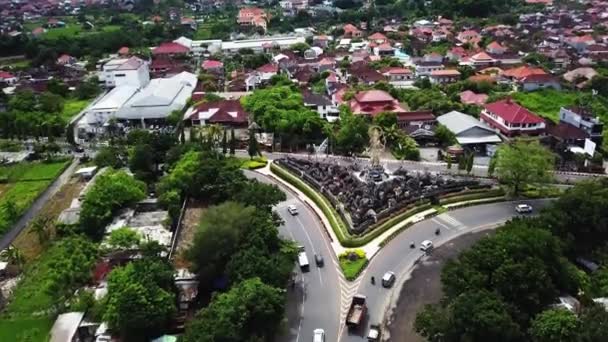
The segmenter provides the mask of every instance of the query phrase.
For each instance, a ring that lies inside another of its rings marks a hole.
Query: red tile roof
[[[369,90],[360,92],[355,95],[355,99],[359,102],[365,103],[366,102],[374,102],[393,101],[395,100],[390,94],[384,91],[380,90]]]
[[[368,37],[369,40],[388,40],[388,38],[384,35],[382,33],[376,32]]]
[[[187,54],[191,50],[184,46],[174,42],[165,42],[160,45],[152,50],[152,53],[156,55],[161,54]]]
[[[487,101],[488,97],[488,95],[484,94],[477,94],[469,90],[465,90],[467,91],[464,91],[459,94],[461,102],[464,104],[467,104],[482,105]]]
[[[221,61],[211,60],[205,60],[202,64],[202,68],[207,70],[208,69],[214,69],[221,68],[223,67],[223,63]]]
[[[498,43],[499,42],[493,41],[485,48],[490,49],[503,49],[505,48]]]
[[[2,71],[0,69],[0,80],[3,79],[7,79],[14,78],[15,76],[8,72]]]
[[[502,74],[507,77],[511,77],[517,79],[521,79],[529,76],[535,74],[546,74],[546,73],[543,69],[536,67],[524,66],[522,66],[517,68],[505,70]]]
[[[488,111],[500,117],[507,122],[512,123],[520,123],[533,124],[545,122],[542,118],[531,112],[510,99],[505,99],[499,101],[487,104],[483,107]]]
[[[248,115],[242,106],[240,100],[219,100],[221,101],[205,102],[196,105],[195,110],[188,119],[193,120],[197,120],[206,119],[200,114],[210,114],[206,120],[210,123],[227,124],[247,124],[248,120]]]
[[[552,124],[547,125],[547,133],[552,136],[565,140],[568,139],[578,140],[582,140],[588,137],[588,134],[584,130],[567,123],[561,122],[556,125],[550,125]]]
[[[351,33],[360,32],[360,30],[358,28],[351,24],[347,24],[343,26],[343,29],[345,33]]]
[[[265,73],[278,73],[278,65],[274,64],[268,63],[256,69],[257,71]]]
[[[397,67],[389,67],[381,70],[382,73],[384,74],[393,75],[397,75],[412,74],[412,72],[411,70],[407,68]]]

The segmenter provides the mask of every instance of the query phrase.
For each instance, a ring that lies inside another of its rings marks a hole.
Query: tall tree
[[[536,142],[527,142],[519,140],[509,144],[504,144],[500,147],[496,164],[496,170],[499,181],[507,186],[514,195],[518,195],[525,185],[534,185],[543,184],[551,181],[552,177],[551,171],[554,169],[554,156],[550,151]]]
[[[227,134],[226,129],[223,130],[222,147],[222,152],[224,155],[226,154],[228,149],[227,142]]]
[[[230,155],[235,155],[236,145],[235,133],[233,128],[231,129],[230,146]]]
[[[284,296],[281,290],[264,284],[259,278],[251,278],[231,288],[228,292],[216,296],[208,306],[200,311],[187,327],[183,338],[183,342],[207,342],[222,341],[226,342],[259,341],[271,340],[276,333],[284,314]]]
[[[577,341],[580,333],[580,322],[577,316],[573,313],[565,309],[549,309],[538,314],[532,322],[530,329],[530,334],[534,342],[554,342]]]
[[[251,129],[249,133],[248,148],[248,153],[250,157],[251,160],[255,157],[260,155],[259,147],[258,142],[255,136],[255,132]]]

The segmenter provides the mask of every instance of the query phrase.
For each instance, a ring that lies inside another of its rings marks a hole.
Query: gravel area
[[[425,340],[415,332],[413,326],[416,314],[424,305],[438,302],[442,296],[441,282],[440,281],[441,270],[446,261],[456,257],[462,251],[471,246],[482,237],[492,234],[492,230],[482,232],[474,233],[464,235],[449,242],[434,250],[430,256],[423,258],[419,264],[415,267],[409,279],[405,281],[401,290],[397,305],[393,308],[386,324],[390,333],[390,342],[423,342]]]

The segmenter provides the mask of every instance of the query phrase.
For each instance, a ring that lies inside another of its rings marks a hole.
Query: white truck
[[[298,263],[302,272],[307,272],[311,269],[310,268],[309,262],[305,251],[305,247],[303,246],[299,246]]]

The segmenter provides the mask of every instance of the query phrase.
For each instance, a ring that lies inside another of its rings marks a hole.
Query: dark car
[[[319,267],[323,267],[324,265],[324,260],[321,254],[315,254],[314,259],[315,257],[315,262],[318,268]]]

